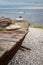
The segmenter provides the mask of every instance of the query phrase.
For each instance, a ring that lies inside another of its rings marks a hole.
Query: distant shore
[[[35,25],[30,25],[30,27],[35,28],[43,29],[43,26],[38,25],[34,26]]]

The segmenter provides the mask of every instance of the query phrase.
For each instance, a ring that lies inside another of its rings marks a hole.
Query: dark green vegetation
[[[39,25],[30,25],[30,27],[36,28],[43,29],[43,26]]]

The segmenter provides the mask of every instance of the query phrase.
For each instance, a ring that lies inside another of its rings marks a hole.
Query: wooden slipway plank
[[[7,31],[6,27],[3,28],[2,26],[0,29],[0,65],[7,65],[8,63],[11,59],[16,53],[20,47],[22,43],[23,39],[24,40],[26,33],[27,35],[28,29],[28,24],[24,19],[19,21],[17,19],[16,22],[13,18],[11,23],[14,24],[16,24],[17,27],[17,25],[21,27],[19,29],[17,28],[16,30],[12,29],[11,31],[11,29]],[[4,22],[1,24],[6,24]],[[2,19],[3,21],[3,18]],[[13,26],[14,26],[14,25],[13,24]]]
[[[20,47],[22,43],[23,39],[24,40],[26,33],[27,35],[28,29],[27,31],[28,27],[28,23],[22,21],[22,22],[17,21],[17,24],[20,25],[21,28],[17,30],[12,30],[8,31],[4,30],[5,31],[0,31],[0,65],[7,65],[8,63],[11,59],[16,53]]]
[[[16,42],[11,42],[7,41],[3,40],[5,41],[1,40],[0,39],[1,44],[0,42],[0,57],[2,57],[2,56],[5,52],[10,50],[12,47],[12,46],[16,44]]]
[[[12,57],[17,51],[20,47],[25,36],[27,32],[25,29],[25,31],[21,30],[15,30],[17,31],[13,30],[15,31],[10,31],[6,32],[8,31],[0,32],[0,65],[7,65],[9,61]]]
[[[22,39],[25,33],[25,32],[24,33],[22,33],[23,35],[18,35],[18,32],[16,32],[16,34],[14,33],[13,34],[8,34],[8,33],[6,33],[4,34],[2,33],[0,34],[0,51],[2,52],[3,51],[4,52],[7,51],[9,48],[8,47],[10,47],[21,39]],[[3,50],[1,51],[1,49]],[[6,48],[5,48],[6,47]],[[4,50],[3,49],[4,49]],[[6,49],[6,50],[5,49]],[[4,50],[5,50],[5,51]]]

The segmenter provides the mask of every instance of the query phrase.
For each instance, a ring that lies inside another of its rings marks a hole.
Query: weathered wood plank
[[[12,30],[8,31],[6,30],[0,31],[0,65],[7,65],[8,63],[11,59],[16,53],[20,47],[22,43],[23,39],[24,40],[26,33],[27,35],[28,29],[28,24],[27,24],[24,22],[16,22],[22,27],[20,29],[16,30]]]
[[[27,32],[28,31],[21,31],[19,30],[18,32],[16,31],[15,30],[16,34],[14,32],[13,35],[10,31],[9,35],[7,31],[6,34],[4,31],[4,34],[2,33],[0,33],[0,65],[6,65],[12,57],[17,51],[20,47],[25,36]],[[21,34],[21,32],[22,32],[22,33]],[[10,35],[10,33],[11,33],[11,34]]]
[[[25,34],[22,39],[21,38],[18,42],[17,41],[15,45],[12,46],[11,44],[12,47],[11,47],[9,51],[7,50],[2,57],[1,59],[0,57],[0,65],[6,65],[12,57],[17,51],[20,47],[25,36]],[[10,43],[11,43],[11,42],[10,41]],[[6,46],[5,45],[5,47],[6,47]],[[7,47],[7,49],[8,49],[8,48]]]

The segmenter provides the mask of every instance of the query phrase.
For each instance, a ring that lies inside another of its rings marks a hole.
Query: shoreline
[[[23,23],[24,21],[28,23],[29,27],[41,29],[43,29],[43,26],[41,25],[33,25],[26,21],[26,19],[20,18],[14,18],[2,16],[0,16],[0,20],[2,21],[2,20],[7,18],[7,20],[8,18],[10,22],[10,20],[13,21],[9,23],[15,23],[15,21],[20,22],[20,24],[22,20]]]
[[[29,26],[32,28],[43,29],[43,27],[41,26]]]

